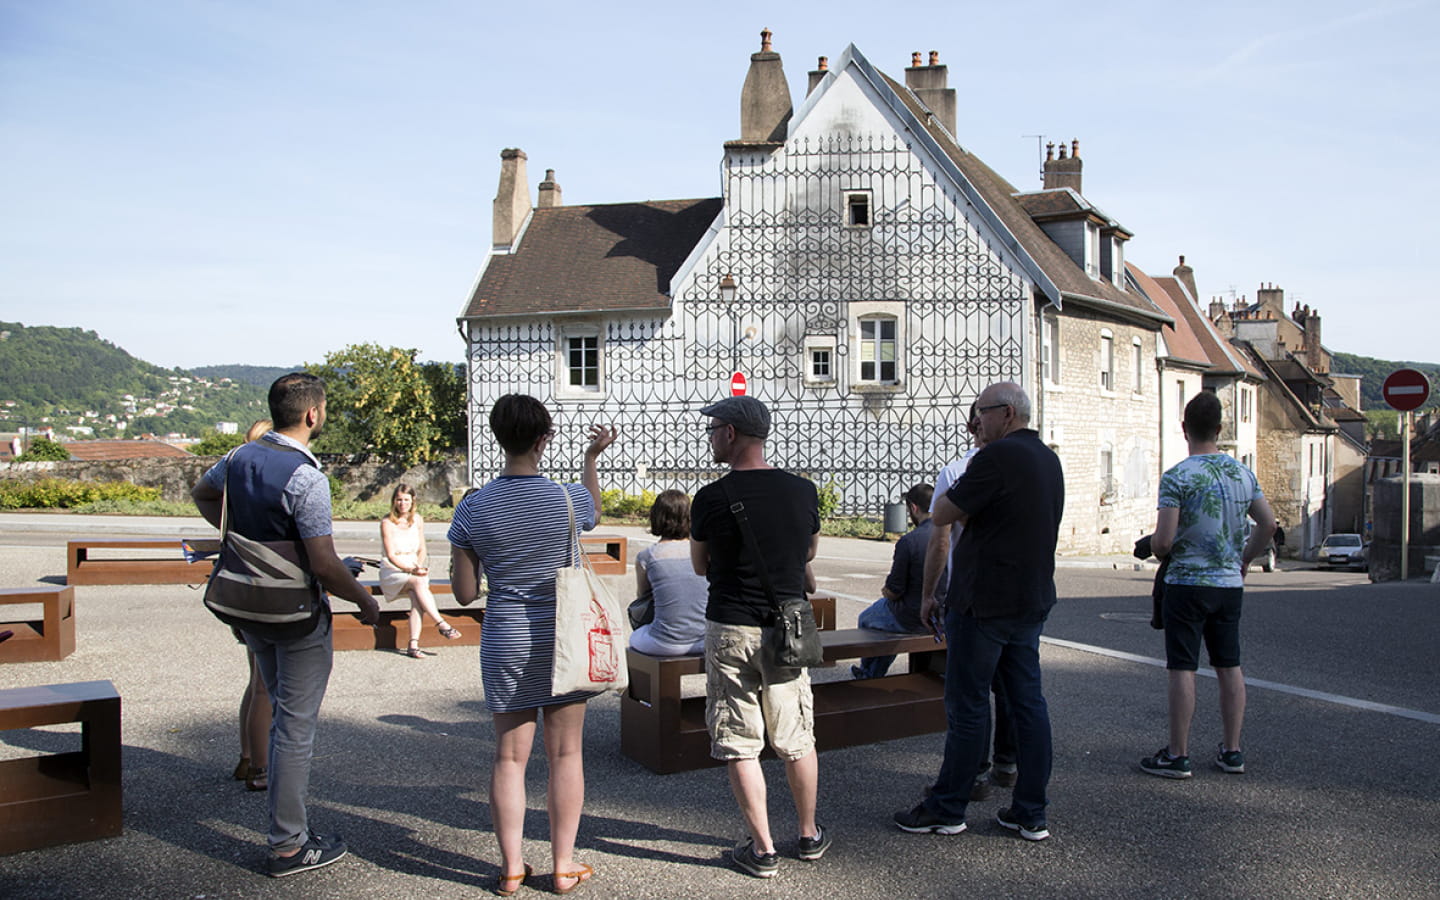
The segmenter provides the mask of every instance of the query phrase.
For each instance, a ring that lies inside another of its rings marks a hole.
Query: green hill
[[[191,372],[196,375],[212,380],[228,378],[239,383],[257,386],[268,390],[269,386],[282,375],[306,369],[303,365],[288,367],[272,367],[241,365],[214,365],[195,368]]]
[[[90,330],[0,322],[0,430],[37,429],[50,425],[62,436],[104,438],[175,432],[195,437],[223,421],[235,421],[242,429],[265,414],[265,389],[236,380],[211,379],[180,369],[167,370],[138,359]],[[73,427],[93,429],[91,434],[69,430]]]
[[[1362,404],[1365,410],[1390,410],[1381,393],[1385,378],[1398,368],[1410,368],[1422,372],[1431,380],[1432,392],[1425,408],[1440,408],[1440,364],[1403,361],[1390,361],[1332,351],[1333,372],[1362,376],[1361,387]]]

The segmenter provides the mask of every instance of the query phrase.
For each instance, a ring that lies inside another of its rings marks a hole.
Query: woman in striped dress
[[[524,883],[533,870],[523,860],[522,841],[526,805],[525,771],[533,743],[538,715],[544,714],[544,740],[549,769],[550,832],[555,891],[566,894],[592,875],[590,867],[574,864],[573,849],[583,803],[582,740],[586,699],[596,695],[586,692],[551,695],[551,672],[555,626],[555,569],[569,564],[576,531],[571,531],[565,498],[568,493],[577,531],[590,530],[598,523],[600,506],[597,458],[617,438],[614,427],[592,426],[584,456],[582,484],[559,484],[539,475],[540,460],[555,436],[549,412],[538,399],[513,393],[500,398],[490,412],[490,426],[504,452],[505,464],[499,476],[460,502],[449,530],[453,562],[452,589],[458,603],[474,601],[482,569],[488,580],[488,597],[481,639],[481,674],[487,709],[493,714],[496,737],[489,800],[503,863],[497,893],[507,897]]]

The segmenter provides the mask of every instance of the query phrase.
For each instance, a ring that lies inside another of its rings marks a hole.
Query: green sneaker
[[[1152,756],[1140,760],[1140,768],[1147,773],[1161,777],[1176,779],[1187,779],[1192,777],[1192,767],[1188,756],[1173,757],[1169,754],[1168,747],[1158,751]]]
[[[1216,766],[1224,772],[1232,774],[1242,774],[1246,771],[1243,753],[1239,750],[1225,750],[1223,742],[1217,746],[1216,761]]]

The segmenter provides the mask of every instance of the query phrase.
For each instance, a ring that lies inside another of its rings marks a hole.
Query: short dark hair
[[[324,404],[326,395],[325,383],[320,377],[304,372],[292,372],[278,378],[270,387],[267,399],[274,430],[285,430],[302,424],[307,410]]]
[[[518,455],[528,452],[540,438],[551,432],[552,419],[543,403],[532,396],[521,394],[508,394],[499,398],[492,408],[489,419],[491,429],[503,449],[511,455]]]
[[[933,499],[934,487],[927,483],[921,483],[913,486],[907,491],[904,498],[906,502],[911,504],[924,511],[929,511]]]
[[[1212,441],[1218,437],[1222,420],[1222,404],[1214,392],[1202,391],[1190,400],[1185,407],[1183,421],[1187,435],[1191,440],[1204,441]]]
[[[650,532],[660,538],[673,540],[688,538],[690,529],[690,499],[684,492],[676,489],[669,489],[660,493],[656,498],[649,512]]]

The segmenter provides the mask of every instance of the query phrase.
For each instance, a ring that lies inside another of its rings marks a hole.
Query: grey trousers
[[[268,811],[270,820],[268,843],[273,854],[301,849],[308,839],[308,823],[305,803],[319,711],[327,686],[333,662],[330,615],[322,614],[314,630],[303,638],[287,641],[276,641],[241,629],[246,643],[252,651],[271,699],[273,713],[268,762]]]

